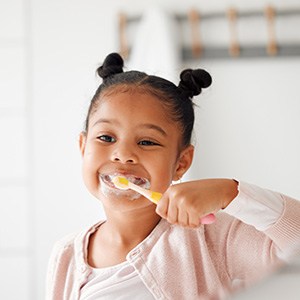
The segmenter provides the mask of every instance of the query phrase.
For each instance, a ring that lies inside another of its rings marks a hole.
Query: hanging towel
[[[150,8],[144,13],[138,26],[137,33],[134,39],[129,59],[127,66],[129,70],[136,70],[143,71],[151,75],[155,75],[163,77],[177,84],[179,79],[180,52],[181,54],[178,38],[178,25],[173,15],[170,15],[161,9],[157,8]]]

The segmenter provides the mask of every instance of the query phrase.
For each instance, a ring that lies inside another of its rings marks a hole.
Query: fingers
[[[162,198],[158,203],[156,212],[170,223],[193,228],[200,226],[202,224],[212,224],[215,220],[214,213],[227,206],[230,201],[236,197],[236,182],[232,183],[232,180],[220,179],[209,179],[205,180],[199,180],[182,183],[171,186],[166,190]]]
[[[199,217],[197,213],[190,213],[189,218],[189,227],[194,228],[196,228],[200,226],[201,224]]]
[[[169,201],[168,196],[167,198],[164,194],[163,196],[157,204],[156,211],[156,213],[162,217],[162,218],[167,219],[168,217],[168,207]]]
[[[199,215],[196,211],[192,210],[193,211],[188,211],[187,207],[186,207],[184,199],[175,201],[171,201],[167,195],[164,195],[162,199],[157,203],[156,213],[166,220],[170,223],[179,225],[184,227],[193,228],[197,228],[202,224],[200,220],[201,215]]]
[[[159,215],[163,218],[167,220],[169,223],[173,224],[177,224],[178,222],[178,210],[176,206],[171,204],[168,197],[165,195],[164,195],[157,205],[156,212]]]
[[[184,227],[188,227],[189,225],[189,217],[188,213],[184,210],[178,210],[178,216],[176,225],[177,224],[178,224]]]

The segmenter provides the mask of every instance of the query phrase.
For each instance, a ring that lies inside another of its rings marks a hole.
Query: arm
[[[279,219],[283,212],[284,208],[284,200],[282,196],[278,193],[269,190],[263,189],[257,186],[248,184],[246,183],[240,182],[238,186],[238,194],[234,201],[231,201],[224,210],[227,213],[239,219],[245,223],[253,226],[257,229],[261,231],[265,230],[275,223]]]
[[[282,194],[242,182],[240,182],[238,187],[239,191],[238,196],[223,210],[227,213],[247,224],[253,226],[259,231],[261,231],[268,236],[271,240],[275,242],[277,249],[277,256],[285,260],[300,252],[300,202]]]
[[[237,181],[228,179],[207,179],[187,182],[171,186],[164,194],[156,209],[157,213],[171,223],[193,228],[200,225],[200,218],[210,213],[214,213],[223,209],[227,213],[246,224],[254,226],[257,230],[262,232],[270,238],[276,244],[279,256],[289,255],[287,251],[291,253],[297,251],[289,249],[299,249],[300,239],[300,202],[278,193],[245,183],[238,183]]]

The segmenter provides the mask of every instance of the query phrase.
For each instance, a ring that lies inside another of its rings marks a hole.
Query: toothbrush
[[[155,204],[157,204],[160,199],[162,198],[162,194],[161,193],[145,189],[131,182],[127,179],[125,177],[119,176],[114,176],[112,180],[113,184],[119,189],[125,190],[130,189],[131,189],[137,192],[145,197]],[[213,214],[208,214],[200,219],[202,225],[203,224],[210,224],[214,222],[215,220],[215,215]]]

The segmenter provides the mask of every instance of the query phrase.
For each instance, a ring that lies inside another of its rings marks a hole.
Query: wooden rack
[[[191,41],[189,46],[182,46],[182,59],[186,60],[198,58],[205,59],[247,58],[270,57],[287,57],[300,56],[300,35],[299,41],[292,43],[281,44],[277,42],[275,24],[277,19],[281,18],[298,17],[300,23],[300,8],[278,9],[278,10],[271,6],[267,6],[262,10],[241,11],[231,8],[224,12],[213,12],[201,13],[193,8],[188,14],[174,14],[175,20],[180,23],[189,22]],[[265,44],[250,45],[240,46],[237,29],[237,25],[240,20],[246,18],[263,18],[267,27],[268,39]],[[223,46],[206,46],[202,44],[200,34],[201,24],[207,21],[213,21],[216,20],[223,20],[229,25],[230,44]],[[126,37],[126,26],[136,24],[141,20],[140,16],[127,16],[122,12],[119,17],[120,52],[126,59],[130,52],[130,46]],[[294,28],[291,30],[298,30],[298,28]]]

